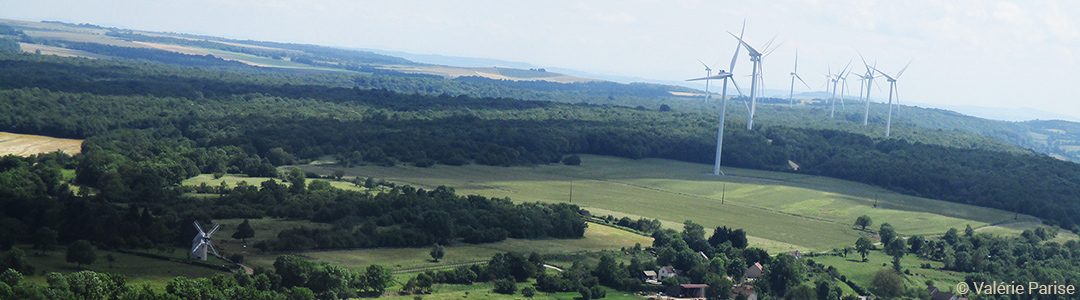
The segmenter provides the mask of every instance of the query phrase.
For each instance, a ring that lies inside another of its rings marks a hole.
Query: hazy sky
[[[571,68],[591,72],[666,80],[680,80],[704,74],[696,59],[722,63],[724,70],[736,43],[725,31],[738,31],[743,19],[748,19],[747,38],[751,43],[762,44],[774,36],[783,45],[765,61],[766,88],[786,90],[796,48],[800,55],[800,74],[816,89],[822,89],[826,68],[840,69],[851,59],[858,63],[857,50],[886,71],[895,72],[911,59],[912,65],[899,82],[904,102],[995,107],[1030,107],[1080,118],[1079,88],[1080,1],[865,1],[643,1],[614,0],[606,1],[352,1],[206,0],[184,1],[133,0],[98,1],[0,0],[0,17],[30,20],[60,20],[148,30],[206,34],[237,38],[297,42],[522,61],[542,66]],[[742,57],[735,73],[748,72],[748,59]],[[849,88],[858,90],[858,83],[852,80]]]

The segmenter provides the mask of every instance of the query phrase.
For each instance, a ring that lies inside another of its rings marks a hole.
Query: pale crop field
[[[72,155],[80,153],[83,140],[77,139],[72,139],[58,138],[36,135],[30,135],[0,132],[0,156],[12,154],[18,156],[29,156],[29,155],[59,151]]]
[[[1010,226],[1010,224],[1032,224],[1037,218],[1004,211],[899,194],[869,185],[818,176],[731,168],[724,168],[726,176],[712,176],[710,165],[659,159],[634,160],[602,156],[582,155],[582,166],[544,165],[525,167],[500,167],[473,165],[457,167],[439,165],[432,168],[363,166],[345,169],[348,176],[374,177],[427,188],[443,185],[455,188],[458,193],[510,198],[518,202],[570,202],[571,184],[573,188],[573,203],[588,209],[595,215],[607,215],[656,218],[673,228],[680,228],[683,221],[692,220],[709,228],[721,225],[747,229],[752,245],[774,251],[810,250],[820,251],[852,245],[861,233],[851,226],[859,215],[869,215],[874,221],[874,229],[882,222],[889,222],[903,235],[940,235],[950,228],[962,229],[967,225],[977,228],[995,225],[989,232],[1000,234],[1018,234],[1025,226]],[[338,165],[309,165],[302,168],[322,174],[330,174]],[[1076,238],[1073,234],[1062,232],[1063,238]]]

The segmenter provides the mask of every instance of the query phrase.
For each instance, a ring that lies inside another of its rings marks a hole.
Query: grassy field
[[[29,135],[0,132],[0,156],[11,154],[19,156],[27,156],[35,154],[61,151],[73,155],[80,153],[83,140],[73,139],[56,138],[36,135]]]
[[[227,273],[209,268],[164,260],[98,249],[96,261],[90,265],[84,265],[83,269],[124,275],[129,283],[140,284],[146,284],[159,289],[164,288],[168,281],[177,276],[198,277],[204,277]],[[61,249],[42,253],[27,248],[27,257],[31,264],[36,268],[35,275],[28,277],[32,280],[44,282],[44,274],[51,272],[59,272],[66,273],[79,271],[75,264],[65,262],[65,251]],[[182,256],[187,254],[182,250],[177,250],[170,256]],[[110,263],[107,259],[108,254],[116,260]]]
[[[212,174],[203,174],[184,180],[181,184],[187,186],[198,186],[204,183],[212,187],[217,187],[223,182],[230,188],[234,187],[241,182],[245,182],[249,185],[258,186],[263,182],[268,180],[272,180],[282,184],[287,184],[281,179],[266,177],[250,177],[243,175],[231,174],[227,174],[216,180]],[[331,186],[340,189],[358,191],[366,191],[366,189],[349,182],[324,179],[308,179],[305,181],[309,184],[314,180],[324,180],[330,182]]]
[[[1024,228],[1010,224],[1036,224],[1037,218],[998,210],[899,194],[873,186],[825,177],[731,168],[725,168],[726,176],[716,177],[707,174],[712,166],[659,159],[633,160],[609,157],[584,155],[582,166],[545,165],[530,167],[499,167],[472,165],[460,167],[438,166],[433,168],[364,166],[346,169],[346,175],[378,178],[424,187],[443,185],[454,187],[459,193],[512,198],[516,201],[569,202],[573,185],[573,203],[585,207],[597,215],[606,215],[658,218],[668,226],[678,228],[687,219],[712,227],[724,225],[746,229],[753,245],[773,251],[824,250],[851,245],[860,233],[851,227],[857,216],[868,215],[878,224],[889,221],[902,235],[940,235],[950,227],[961,228],[967,225],[979,228],[995,225],[989,232],[1014,235]],[[338,167],[334,165],[309,165],[302,168],[321,174],[329,174]],[[1062,232],[1062,238],[1076,238],[1071,234]]]
[[[422,299],[431,300],[470,299],[527,299],[519,293],[524,287],[532,285],[533,281],[529,283],[520,283],[517,285],[518,291],[513,295],[505,295],[492,292],[494,285],[489,282],[477,283],[470,285],[462,285],[438,284],[434,285],[432,294],[422,295]],[[538,291],[532,299],[555,300],[569,300],[580,299],[580,295],[576,292],[546,293]],[[606,300],[641,299],[645,298],[630,293],[614,290],[609,288],[603,287],[606,291]],[[413,295],[405,295],[401,296],[395,296],[383,297],[379,299],[415,299]]]
[[[305,252],[300,254],[317,260],[352,268],[364,268],[372,264],[380,264],[388,267],[398,273],[409,273],[485,262],[495,254],[505,252],[528,252],[535,251],[542,254],[564,254],[632,247],[637,242],[644,246],[651,245],[651,238],[639,235],[611,227],[590,223],[583,239],[563,239],[531,240],[509,239],[501,242],[475,245],[467,244],[454,245],[447,247],[445,257],[437,263],[431,261],[429,254],[430,248],[386,248]],[[246,260],[253,266],[271,266],[277,255],[270,254],[248,256]],[[258,236],[259,227],[255,226]]]
[[[833,266],[837,268],[840,274],[845,276],[864,288],[869,288],[874,274],[882,269],[892,269],[892,257],[880,251],[871,251],[868,262],[862,262],[860,255],[854,252],[846,257],[832,256],[811,257],[815,262],[828,266]],[[912,275],[904,276],[907,286],[911,288],[926,289],[926,280],[933,280],[938,287],[951,287],[964,280],[965,273],[941,270],[943,263],[927,260],[908,254],[900,261],[903,268],[910,271]],[[928,263],[934,268],[930,269],[920,268],[923,263]]]

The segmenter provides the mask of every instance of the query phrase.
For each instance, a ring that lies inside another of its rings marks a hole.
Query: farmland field
[[[146,284],[158,289],[163,289],[169,280],[177,276],[198,277],[206,277],[218,274],[228,274],[228,273],[205,267],[198,266],[118,252],[109,251],[98,249],[96,261],[90,265],[84,265],[83,269],[124,275],[130,283],[139,284]],[[32,265],[36,268],[35,273],[40,275],[30,276],[31,280],[44,282],[44,274],[51,272],[73,272],[78,270],[74,264],[65,261],[65,251],[61,249],[41,253],[27,248],[27,257]],[[187,253],[183,249],[178,249],[169,256],[182,256]],[[114,258],[114,262],[109,262],[107,258],[110,254]]]
[[[334,264],[357,269],[373,264],[380,264],[386,266],[399,273],[408,273],[484,262],[499,252],[537,252],[543,254],[564,254],[632,247],[637,243],[647,246],[652,244],[651,238],[612,227],[590,223],[583,239],[555,239],[533,240],[509,239],[501,242],[482,244],[463,244],[446,247],[446,256],[437,263],[431,261],[429,254],[430,248],[387,248],[302,252],[301,255]],[[271,266],[277,255],[254,255],[245,258],[252,266]],[[258,235],[260,229],[258,225],[253,223]]]
[[[27,156],[35,154],[53,152],[58,150],[66,153],[72,155],[80,153],[83,140],[73,139],[58,138],[36,135],[29,135],[0,132],[0,156],[11,154],[18,156]]]
[[[857,284],[865,288],[872,286],[871,281],[875,273],[882,269],[891,269],[892,257],[880,251],[871,251],[866,262],[862,262],[859,254],[853,252],[846,257],[834,256],[823,256],[810,258],[823,265],[836,267],[841,275],[845,276]],[[908,254],[900,261],[903,268],[911,272],[911,276],[905,276],[906,286],[910,288],[925,289],[927,280],[933,280],[938,287],[951,287],[963,280],[966,273],[942,270],[943,263],[924,259]],[[924,269],[920,266],[927,263],[931,265],[933,269]]]
[[[222,183],[231,188],[242,182],[254,186],[258,186],[265,181],[272,180],[282,184],[288,184],[281,180],[276,178],[262,177],[250,177],[242,175],[231,174],[227,174],[219,178],[214,178],[212,174],[202,174],[182,181],[182,185],[189,186],[198,186],[205,183],[211,187],[219,187]],[[308,179],[307,182],[309,183],[314,180],[324,180],[329,182],[332,187],[346,190],[363,191],[368,190],[352,183],[348,182],[325,179]]]
[[[1017,234],[1025,227],[1009,225],[1038,223],[1036,218],[998,210],[904,195],[868,185],[823,177],[732,168],[724,168],[728,176],[716,177],[707,175],[712,166],[659,159],[632,160],[601,156],[584,155],[581,166],[547,165],[528,167],[499,167],[472,165],[463,167],[437,166],[432,168],[363,166],[346,169],[346,175],[378,178],[425,187],[443,185],[454,187],[459,193],[511,198],[516,201],[568,202],[573,185],[573,203],[585,207],[597,215],[607,215],[656,218],[676,229],[687,219],[712,227],[723,225],[747,229],[752,244],[772,251],[811,250],[821,251],[851,245],[861,233],[851,227],[859,215],[869,215],[876,223],[889,222],[902,234],[940,235],[950,227],[961,228],[967,225],[978,228],[996,225],[988,233]],[[338,166],[332,165],[308,165],[306,170],[327,175]],[[1071,234],[1062,232],[1063,238],[1076,238]]]

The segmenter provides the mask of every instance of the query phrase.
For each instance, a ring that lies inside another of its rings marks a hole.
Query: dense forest
[[[634,158],[657,157],[711,164],[713,117],[706,113],[644,110],[617,106],[457,96],[403,94],[382,90],[287,83],[297,74],[217,73],[158,65],[129,64],[119,68],[79,59],[51,59],[17,54],[0,60],[1,77],[0,127],[8,131],[64,137],[88,137],[78,164],[79,182],[100,188],[102,177],[151,184],[131,190],[157,190],[199,173],[230,172],[265,176],[275,166],[332,155],[347,164],[460,164],[514,165],[558,162],[566,153],[586,153]],[[767,125],[751,132],[734,125],[726,138],[725,165],[787,171],[789,159],[800,166],[799,172],[835,177],[878,185],[906,193],[1032,214],[1072,230],[1080,220],[1080,203],[1074,198],[1080,191],[1080,166],[1044,156],[1016,151],[948,147],[896,139],[877,139],[846,131]],[[248,74],[224,80],[214,79],[225,74]],[[117,172],[124,165],[134,166],[123,172]]]

